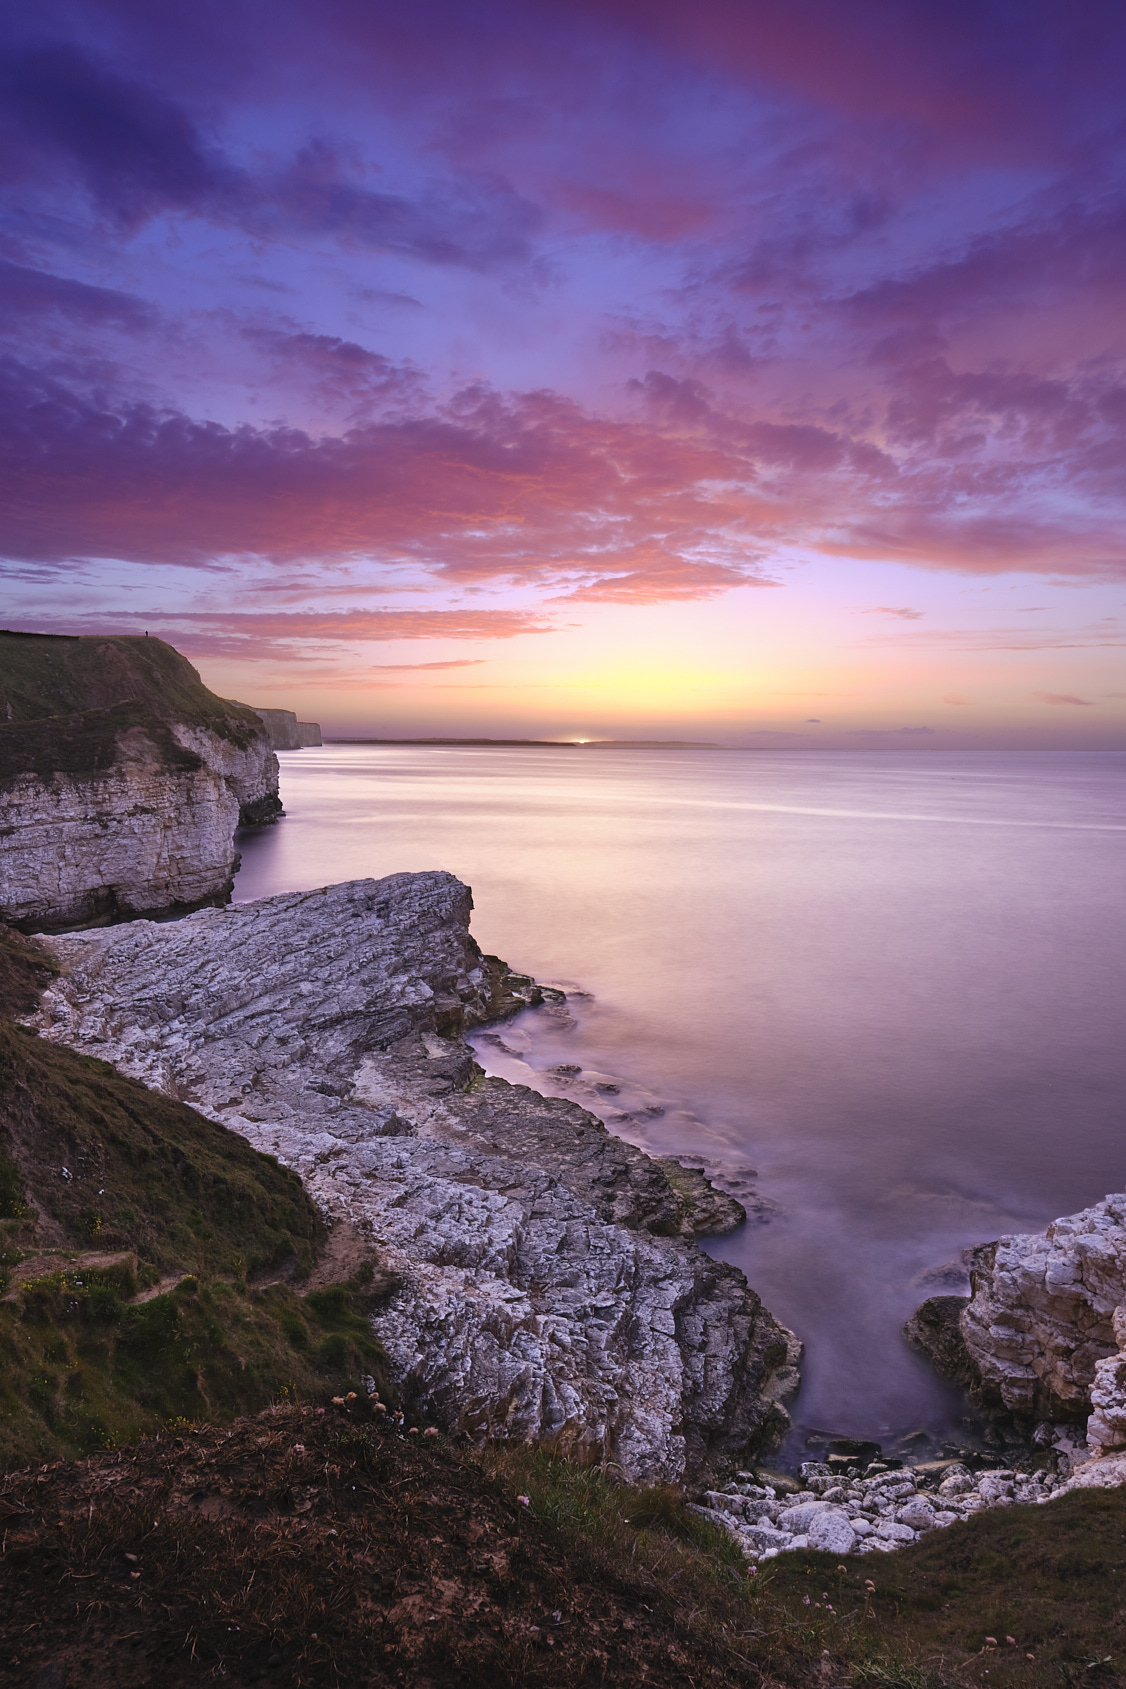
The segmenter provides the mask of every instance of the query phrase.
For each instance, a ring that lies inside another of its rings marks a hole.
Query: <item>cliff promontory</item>
[[[368,1238],[394,1288],[372,1318],[402,1395],[455,1432],[544,1442],[642,1481],[701,1475],[776,1439],[789,1423],[780,1402],[796,1385],[797,1342],[767,1313],[739,1271],[711,1260],[683,1235],[684,1205],[661,1168],[575,1104],[481,1077],[462,1035],[469,1027],[520,1005],[524,982],[481,954],[469,933],[470,891],[448,873],[430,872],[367,880],[193,914],[171,924],[141,922],[39,941],[60,970],[32,1022],[46,1038],[94,1056],[235,1130],[297,1171],[325,1215]]]
[[[277,761],[260,717],[251,709],[215,697],[184,658],[161,640],[143,637],[61,637],[1,632],[0,637],[0,916],[26,930],[54,930],[138,915],[175,913],[228,899],[238,858],[234,838],[236,827],[274,821],[281,812]]]

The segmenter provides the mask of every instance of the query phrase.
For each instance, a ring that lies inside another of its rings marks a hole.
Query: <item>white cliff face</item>
[[[170,722],[171,733],[180,745],[193,752],[215,773],[222,777],[238,801],[240,823],[245,825],[274,820],[282,812],[278,796],[279,768],[278,760],[265,735],[248,745],[240,745],[205,728],[181,722]]]
[[[975,1252],[973,1271],[974,1293],[959,1320],[966,1348],[987,1387],[992,1386],[1006,1407],[1021,1415],[1046,1419],[1081,1418],[1090,1411],[1095,1377],[1109,1380],[1118,1355],[1121,1320],[1116,1324],[1115,1313],[1126,1301],[1126,1196],[1119,1193],[1075,1215],[1055,1221],[1044,1235],[1003,1237],[996,1245]],[[1098,1372],[1102,1362],[1111,1362],[1111,1369]]]
[[[47,778],[21,775],[0,793],[0,915],[15,923],[65,925],[180,906],[193,907],[206,900],[229,895],[237,859],[234,842],[240,803],[226,780],[209,768],[167,770],[156,747],[137,728],[124,737],[121,759],[91,778],[60,773]]]
[[[373,1320],[405,1392],[455,1431],[542,1440],[615,1466],[633,1480],[695,1474],[782,1433],[788,1422],[779,1400],[796,1386],[797,1343],[763,1308],[740,1274],[674,1236],[683,1211],[660,1168],[576,1105],[480,1076],[460,1033],[490,1014],[494,985],[468,932],[470,892],[448,874],[428,873],[366,881],[195,914],[172,924],[141,923],[42,941],[66,971],[45,996],[35,1023],[44,1035],[102,1059],[233,1128],[298,1171],[329,1216],[346,1219],[369,1235],[398,1286]]]
[[[262,739],[242,747],[206,729],[171,723],[173,739],[190,755],[173,764],[157,740],[135,725],[118,735],[115,762],[89,773],[19,774],[0,789],[0,917],[27,927],[58,927],[193,907],[229,898],[238,861],[234,832],[241,821],[272,820],[279,811],[277,758]]]

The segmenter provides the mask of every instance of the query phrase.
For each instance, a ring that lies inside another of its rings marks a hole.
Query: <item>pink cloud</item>
[[[1048,705],[1061,706],[1093,707],[1092,702],[1071,694],[1047,692],[1038,692],[1031,694],[1037,701]]]

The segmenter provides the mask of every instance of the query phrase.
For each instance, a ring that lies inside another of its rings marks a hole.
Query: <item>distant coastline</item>
[[[375,745],[517,747],[583,749],[646,748],[651,749],[722,748],[718,743],[674,740],[579,740],[500,739],[481,737],[386,738],[380,737],[348,738],[331,737],[324,740],[324,744],[357,745]]]

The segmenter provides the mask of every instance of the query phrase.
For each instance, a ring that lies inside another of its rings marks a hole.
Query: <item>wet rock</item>
[[[980,1383],[980,1373],[968,1351],[959,1320],[969,1301],[969,1296],[939,1295],[930,1298],[919,1306],[903,1328],[904,1335],[911,1344],[922,1351],[940,1374],[966,1387]]]
[[[715,1187],[702,1168],[688,1165],[675,1158],[655,1158],[655,1163],[662,1171],[681,1205],[679,1228],[687,1235],[700,1236],[721,1235],[737,1229],[747,1218],[747,1211],[734,1197]]]

